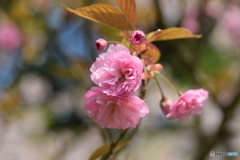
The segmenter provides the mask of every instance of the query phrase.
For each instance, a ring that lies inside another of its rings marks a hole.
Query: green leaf
[[[90,160],[94,160],[100,157],[106,153],[109,149],[111,144],[106,144],[100,147],[92,153],[92,154],[89,159]],[[118,150],[123,147],[129,143],[129,141],[124,142],[120,143],[119,143],[114,150],[114,151]]]
[[[123,13],[116,8],[112,6],[104,4],[95,4],[93,5],[87,6],[82,8],[74,9],[72,9],[64,5],[62,6],[64,7],[69,11],[87,19],[100,23],[106,24],[110,26],[114,27],[121,30],[128,30],[129,28],[128,20],[127,19]]]
[[[201,35],[195,35],[191,33],[188,29],[182,28],[172,27],[174,28],[170,28],[163,30],[162,31],[154,40],[153,38],[151,42],[154,41],[172,40],[177,39],[194,38],[201,38]],[[147,37],[151,37],[152,34],[153,36],[155,32],[150,32],[147,36]]]
[[[128,19],[129,21],[132,25],[133,26],[135,27],[137,22],[137,13],[136,4],[135,0],[116,0],[118,4]]]

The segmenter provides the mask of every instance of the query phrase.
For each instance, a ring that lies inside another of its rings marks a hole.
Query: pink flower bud
[[[135,31],[131,34],[130,40],[131,44],[135,45],[139,45],[140,44],[145,40],[145,36],[144,32],[143,32],[139,30]]]
[[[106,48],[107,44],[106,40],[102,39],[98,39],[98,41],[97,39],[95,43],[96,49],[96,50],[101,51]]]
[[[164,67],[160,64],[151,64],[153,65],[149,65],[147,66],[147,70],[152,71],[161,71],[163,68]]]
[[[171,107],[173,103],[172,99],[168,97],[163,97],[163,98],[160,103],[160,106],[163,112],[166,117],[166,118],[170,119],[174,119],[176,117],[170,116],[168,116],[171,110]]]

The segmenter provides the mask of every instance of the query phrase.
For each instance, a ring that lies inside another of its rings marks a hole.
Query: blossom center
[[[115,108],[119,105],[117,103],[111,102],[109,106],[112,108]]]
[[[100,43],[96,43],[96,47],[99,48],[100,48]]]
[[[134,38],[136,39],[134,40],[140,41],[142,37],[140,34],[137,34]]]
[[[125,81],[126,80],[125,75],[122,75],[119,79],[119,80],[121,83]]]
[[[130,73],[130,72],[131,71],[127,70],[123,72],[122,71],[121,78],[120,76],[119,80],[121,83],[125,81],[126,79],[126,75]]]

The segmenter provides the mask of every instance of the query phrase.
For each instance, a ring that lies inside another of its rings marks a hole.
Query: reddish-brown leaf
[[[62,6],[64,7],[69,11],[74,13],[80,16],[96,22],[106,24],[110,26],[114,27],[121,30],[128,30],[129,26],[128,21],[124,14],[116,8],[112,6],[104,4],[96,4],[92,5],[77,9],[72,9],[64,5]]]
[[[151,40],[154,41],[170,40],[177,39],[194,38],[201,38],[201,35],[195,35],[191,33],[188,29],[182,28],[172,27],[174,28],[170,28],[163,30],[162,31],[155,39],[156,40]],[[150,32],[147,36],[147,37],[151,37],[152,34],[153,36],[155,32]]]
[[[148,44],[147,45],[147,51],[145,53],[145,55],[151,56],[150,57],[151,60],[149,61],[153,63],[152,64],[156,63],[160,58],[161,54],[160,50],[154,45],[150,43]]]
[[[135,27],[137,22],[137,13],[136,4],[135,0],[116,0],[118,4],[128,19],[131,24]]]

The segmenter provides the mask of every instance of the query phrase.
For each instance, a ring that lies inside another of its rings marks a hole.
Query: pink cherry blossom
[[[195,114],[201,114],[201,113],[200,109],[203,107],[203,103],[208,97],[208,92],[202,89],[197,89],[199,90],[190,90],[181,95],[179,99],[174,103],[170,106],[170,113],[165,116],[169,119],[177,118],[179,121],[183,121],[187,120],[189,116],[193,116]]]
[[[10,24],[5,24],[1,26],[0,27],[0,48],[1,48],[7,51],[12,51],[17,49],[21,44],[21,35],[19,30],[14,24],[8,23]]]
[[[85,108],[88,114],[94,117],[93,121],[97,123],[103,128],[109,128],[126,129],[130,127],[131,127],[135,128],[138,123],[139,123],[140,117],[145,117],[149,112],[148,108],[144,101],[139,98],[135,96],[124,97],[120,97],[110,96],[102,92],[102,89],[99,87],[92,87],[90,91],[89,91],[84,95],[85,101]]]
[[[145,39],[145,35],[144,32],[143,32],[139,30],[135,31],[131,34],[130,41],[133,45],[138,45],[142,43]]]
[[[97,59],[92,65],[90,69],[91,73],[91,78],[94,83],[102,88],[104,93],[114,96],[129,96],[134,94],[141,84],[141,74],[143,69],[143,65],[141,60],[135,56],[130,55],[130,51],[124,46],[119,44],[115,45],[110,45],[106,53],[101,53]]]
[[[102,39],[97,39],[99,40],[96,40],[95,44],[96,50],[101,51],[106,48],[107,44],[106,40]]]

